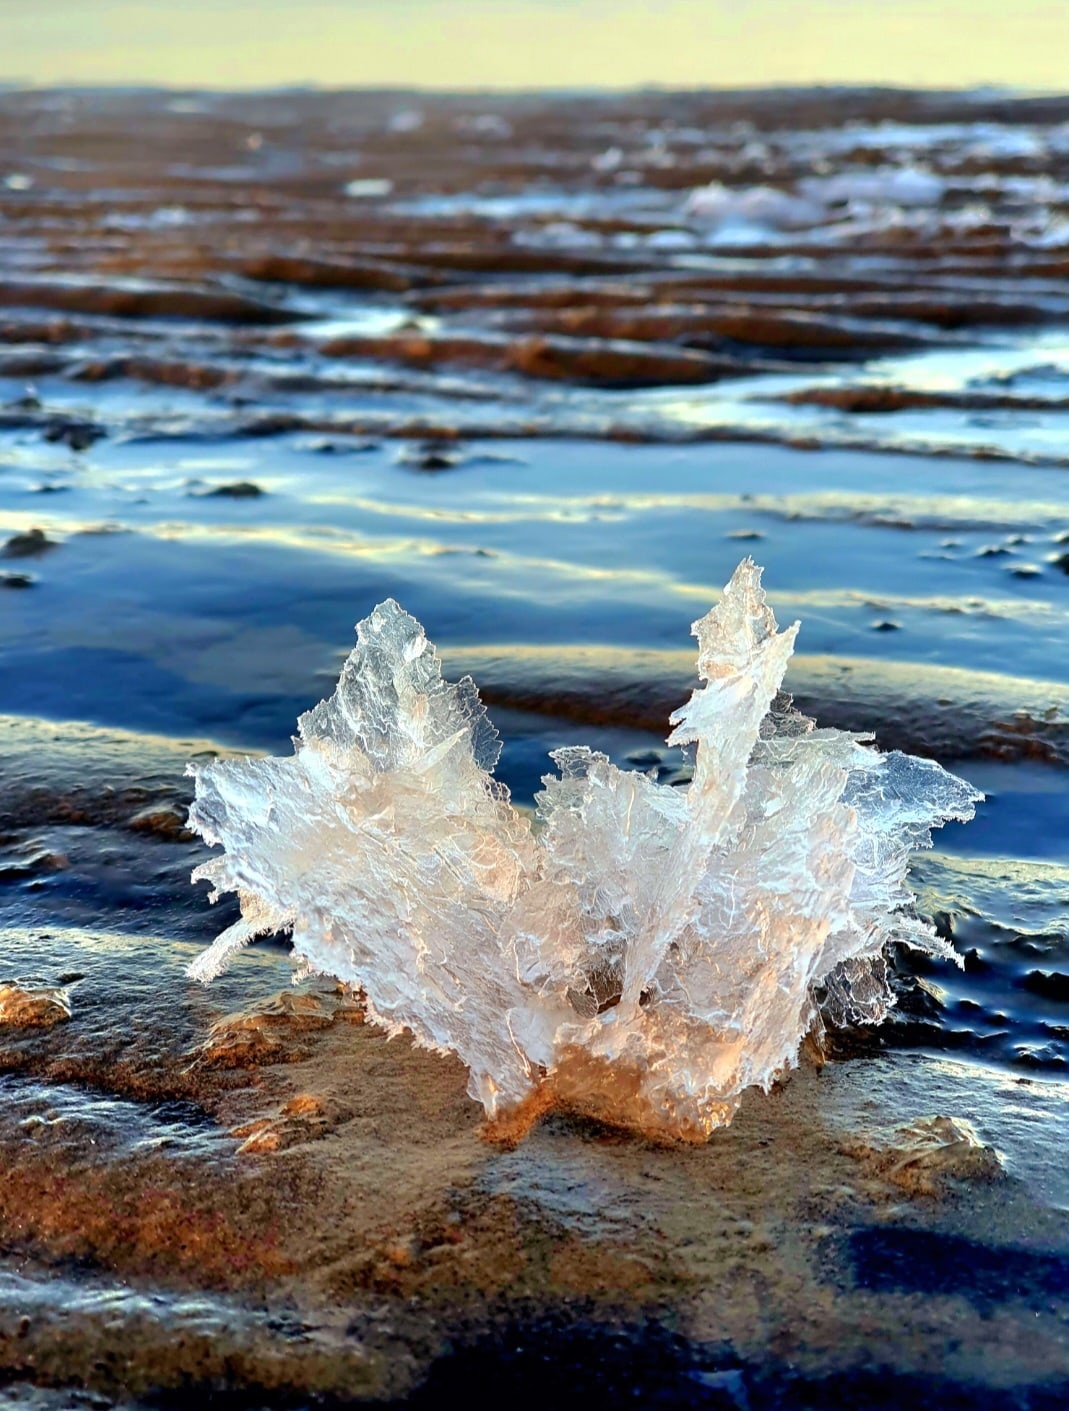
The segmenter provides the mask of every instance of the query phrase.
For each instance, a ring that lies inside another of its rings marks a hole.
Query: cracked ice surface
[[[555,751],[533,827],[492,776],[500,745],[470,677],[450,685],[420,624],[389,600],[363,621],[334,695],[301,717],[292,757],[196,764],[191,826],[224,851],[193,873],[240,897],[242,916],[192,965],[190,974],[208,982],[255,936],[289,928],[300,969],[329,974],[366,992],[369,1018],[428,1047],[456,1053],[471,1069],[469,1092],[503,1123],[557,1105],[643,1129],[697,1140],[729,1121],[748,1085],[767,1086],[795,1061],[802,1037],[826,1015],[834,1022],[878,1022],[892,1003],[883,956],[888,941],[952,955],[914,911],[905,878],[911,851],[929,845],[932,826],[972,817],[978,793],[931,761],[873,749],[870,737],[817,728],[778,694],[799,625],[779,633],[751,559],[737,568],[718,606],[695,624],[701,685],[671,719],[669,742],[693,749],[694,779],[686,789],[660,785],[583,747]]]

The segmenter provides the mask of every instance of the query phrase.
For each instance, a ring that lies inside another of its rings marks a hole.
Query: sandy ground
[[[521,1398],[608,1405],[618,1391],[656,1385],[657,1405],[782,1406],[924,1404],[1055,1405],[1069,1383],[1069,1242],[1061,1161],[1029,1133],[1063,1117],[1055,1090],[1019,1077],[994,1083],[954,1061],[901,1052],[802,1067],[775,1092],[749,1095],[733,1125],[700,1148],[657,1145],[583,1121],[551,1116],[513,1150],[488,1142],[459,1064],[376,1032],[354,998],[324,983],[291,987],[283,948],[255,947],[211,990],[187,982],[181,968],[221,921],[184,882],[198,851],[179,827],[189,744],[7,719],[3,733],[5,893],[8,917],[32,900],[47,924],[7,926],[0,939],[0,1161],[0,1382],[9,1404],[70,1406],[76,1388],[104,1407],[217,1396],[221,1405],[304,1405],[444,1394],[471,1364]]]

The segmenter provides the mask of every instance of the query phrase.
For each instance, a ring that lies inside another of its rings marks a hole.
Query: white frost
[[[892,1003],[882,955],[891,940],[945,955],[949,950],[914,913],[905,875],[912,850],[929,845],[932,826],[973,815],[977,792],[930,761],[874,750],[869,737],[816,728],[778,694],[798,628],[778,632],[752,560],[738,567],[718,606],[694,625],[702,685],[673,717],[670,742],[693,748],[694,779],[686,789],[662,786],[583,747],[557,750],[533,826],[492,778],[499,742],[470,678],[449,685],[419,624],[390,600],[365,619],[333,696],[302,717],[292,757],[197,764],[191,825],[222,852],[193,873],[240,897],[242,916],[191,966],[190,975],[208,982],[256,935],[289,928],[300,969],[332,975],[366,992],[369,1017],[395,1033],[407,1029],[421,1045],[458,1054],[471,1070],[470,1092],[494,1119],[559,1105],[650,1131],[698,1140],[730,1120],[745,1087],[766,1087],[795,1061],[802,1037],[826,1015],[836,1022],[877,1022]]]

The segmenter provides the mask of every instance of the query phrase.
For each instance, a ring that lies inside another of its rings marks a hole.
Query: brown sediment
[[[776,94],[753,95],[741,110],[718,94],[651,98],[627,113],[607,97],[541,99],[508,112],[509,143],[458,129],[446,99],[424,94],[420,132],[392,133],[384,96],[302,95],[264,133],[251,118],[255,100],[234,100],[244,119],[169,114],[152,94],[107,101],[67,95],[78,112],[78,137],[30,95],[12,95],[0,113],[6,150],[32,174],[28,188],[0,191],[9,238],[19,240],[20,272],[0,282],[0,305],[29,311],[0,330],[32,360],[54,343],[98,340],[105,319],[131,341],[160,319],[193,319],[247,351],[274,325],[296,323],[307,314],[300,291],[333,289],[399,300],[442,317],[441,339],[493,334],[496,315],[512,311],[518,332],[657,345],[658,356],[634,370],[621,365],[619,349],[605,347],[606,372],[592,349],[574,364],[566,349],[518,359],[516,371],[623,386],[697,381],[694,366],[663,351],[778,352],[792,360],[852,362],[882,350],[960,343],[960,332],[974,326],[1041,326],[1069,315],[1062,256],[1016,235],[1022,197],[985,187],[989,216],[971,228],[954,228],[953,216],[974,198],[972,168],[990,177],[1057,177],[1055,147],[1025,158],[996,152],[956,155],[940,143],[928,156],[947,187],[926,225],[839,231],[831,240],[800,227],[769,241],[705,246],[709,225],[686,207],[686,193],[713,180],[733,189],[758,184],[788,195],[813,176],[811,151],[780,144]],[[199,370],[180,356],[125,362],[126,351],[82,360],[81,377],[124,375],[197,389],[224,385],[233,369]],[[358,151],[360,174],[393,182],[389,194],[365,201],[346,194]],[[881,169],[890,151],[864,144],[836,151],[846,168]],[[820,109],[833,125],[881,106],[872,95]],[[562,209],[526,209],[520,197],[534,190],[560,196]],[[723,126],[742,110],[761,157]],[[930,112],[931,95],[903,96],[900,120]],[[655,201],[618,207],[623,177]],[[646,123],[667,146],[655,161],[637,132]],[[599,169],[606,143],[619,147],[621,172]],[[688,236],[682,245],[651,240],[661,226]],[[1001,112],[1013,123],[1032,110],[1019,100]],[[452,196],[474,197],[473,207],[434,208]],[[956,121],[975,122],[977,109],[950,105]],[[709,140],[699,149],[681,135],[704,128]],[[73,315],[49,321],[32,317],[36,307]],[[367,356],[406,359],[410,353],[369,348]],[[501,210],[479,209],[483,193],[494,193]],[[818,228],[839,218],[831,208],[813,217]],[[277,299],[234,285],[273,286]],[[131,121],[141,135],[136,154],[127,142]],[[421,208],[395,205],[422,196],[433,198]]]
[[[380,358],[421,366],[432,366],[443,363],[499,369],[504,366],[507,349],[504,341],[472,336],[433,336],[419,332],[379,336],[345,336],[328,339],[320,347],[321,354],[330,358]]]
[[[418,366],[454,365],[517,372],[537,379],[568,380],[593,384],[638,386],[715,381],[727,371],[738,373],[739,367],[698,351],[676,348],[668,344],[629,343],[623,340],[538,337],[510,341],[499,336],[399,334],[381,337],[341,337],[328,340],[320,348],[325,356],[335,358],[368,358],[394,360]]]
[[[418,291],[412,301],[425,310],[559,311],[563,326],[573,314],[581,326],[601,313],[625,319],[639,305],[655,320],[701,318],[710,305],[714,320],[722,306],[751,302],[773,311],[832,313],[842,318],[905,320],[949,328],[988,323],[1039,324],[1065,317],[1063,305],[978,295],[975,290],[954,291],[946,282],[964,273],[940,265],[920,274],[914,269],[911,287],[901,288],[901,275],[892,270],[872,273],[844,266],[831,272],[826,258],[813,269],[781,273],[765,268],[752,250],[749,267],[731,273],[713,267],[695,275],[682,271],[646,270],[627,281],[591,277],[532,287],[503,279],[487,284],[458,284]],[[641,326],[642,315],[634,314],[636,326]]]
[[[170,1278],[193,1277],[201,1288],[235,1287],[253,1278],[280,1277],[293,1267],[281,1248],[280,1232],[264,1216],[263,1194],[249,1184],[235,1183],[249,1205],[243,1219],[237,1201],[224,1214],[219,1207],[218,1191],[193,1168],[168,1158],[166,1151],[126,1161],[93,1160],[91,1151],[80,1152],[77,1134],[36,1131],[31,1127],[26,1148],[7,1172],[0,1198],[0,1226],[9,1240],[16,1231],[24,1245],[47,1250],[51,1259],[88,1259]],[[49,1150],[54,1141],[61,1147],[58,1152]]]
[[[969,1123],[953,1116],[921,1117],[900,1129],[853,1136],[843,1143],[843,1149],[875,1176],[890,1183],[911,1195],[938,1196],[954,1183],[992,1180],[1005,1176],[1003,1165],[996,1149],[980,1142]]]
[[[1069,407],[1069,398],[1049,398],[1022,396],[1010,393],[949,392],[930,392],[898,386],[873,384],[862,386],[835,386],[803,388],[783,395],[782,400],[790,404],[821,406],[856,414],[879,414],[911,409],[944,408],[962,410],[1061,410]]]
[[[288,322],[294,316],[281,309],[229,291],[189,287],[161,287],[140,289],[44,280],[20,281],[0,280],[0,307],[49,308],[67,312],[103,315],[115,318],[138,318],[167,317],[256,324]]]
[[[480,309],[492,310],[525,309],[584,311],[592,307],[602,310],[637,305],[643,306],[657,301],[657,291],[652,284],[632,281],[627,283],[587,279],[571,279],[566,282],[534,286],[513,282],[497,280],[489,284],[448,285],[426,291],[422,290],[414,301],[421,309],[433,311]]]
[[[134,356],[119,357],[81,361],[70,368],[68,374],[72,380],[83,382],[100,382],[118,378],[128,378],[156,385],[182,387],[197,390],[216,389],[236,379],[237,372],[201,361],[184,361],[176,359],[156,359]]]
[[[58,987],[9,984],[0,985],[0,1026],[10,1026],[16,1028],[48,1028],[55,1024],[68,1021],[71,1017],[71,1009],[66,991]]]
[[[92,337],[95,331],[88,325],[79,325],[70,320],[57,318],[44,322],[27,318],[0,322],[0,344],[11,345],[29,345],[40,344],[50,346],[59,346],[78,342],[81,338]]]
[[[473,274],[484,273],[498,275],[533,274],[559,274],[582,277],[624,274],[646,269],[656,262],[647,257],[627,257],[541,249],[525,249],[511,244],[506,237],[451,245],[436,244],[433,240],[417,245],[402,245],[398,252],[401,258],[429,266],[433,270]]]
[[[524,1140],[539,1121],[554,1113],[586,1119],[654,1143],[668,1145],[704,1145],[715,1128],[728,1124],[738,1104],[723,1104],[720,1109],[708,1112],[706,1121],[690,1120],[681,1112],[654,1109],[644,1091],[644,1074],[623,1062],[611,1062],[593,1055],[578,1046],[560,1050],[554,1068],[546,1074],[528,1097],[483,1123],[480,1133],[487,1142],[510,1150]]]
[[[480,1130],[485,1141],[511,1150],[524,1140],[539,1122],[553,1114],[568,1116],[626,1134],[628,1138],[668,1147],[707,1145],[714,1131],[728,1126],[738,1109],[738,1100],[703,1106],[700,1117],[695,1106],[688,1112],[676,1100],[657,1107],[647,1092],[646,1074],[624,1061],[613,1061],[594,1055],[581,1046],[567,1046],[559,1050],[553,1069],[543,1075],[528,1097],[485,1121]],[[819,1033],[810,1030],[800,1042],[799,1061],[819,1071],[828,1059]],[[790,1064],[777,1075],[769,1090],[778,1093],[789,1080],[794,1069]]]
[[[171,841],[190,841],[194,836],[187,827],[187,811],[178,805],[171,803],[151,804],[135,812],[127,821],[126,825],[131,831],[149,835]]]
[[[982,326],[1031,327],[1064,321],[1069,310],[1065,302],[1050,303],[1028,302],[1013,298],[995,299],[974,293],[941,296],[898,290],[877,297],[849,296],[834,302],[858,319],[889,319],[910,320],[948,330]]]
[[[693,350],[673,349],[670,344],[628,342],[626,338],[587,340],[575,338],[536,337],[512,343],[505,360],[505,367],[530,377],[635,387],[674,383],[683,384],[716,381],[727,371],[739,372],[733,363],[728,369],[718,359]]]
[[[239,1068],[271,1063],[300,1061],[308,1056],[299,1037],[332,1026],[340,1019],[352,1023],[363,1023],[363,1008],[359,1000],[339,986],[335,994],[282,992],[268,1001],[219,1020],[213,1027],[207,1038],[191,1055],[193,1062],[211,1067]]]
[[[487,1143],[507,1149],[513,1149],[525,1139],[537,1123],[559,1108],[553,1085],[549,1080],[542,1080],[527,1097],[520,1102],[504,1109],[481,1124],[480,1134]]]
[[[571,308],[551,316],[543,311],[525,320],[548,331],[576,336],[635,341],[679,341],[694,347],[712,341],[807,351],[815,358],[849,350],[904,349],[923,347],[932,341],[921,334],[891,323],[832,317],[801,311],[784,311],[752,306],[725,306],[718,308],[707,305],[695,307],[645,308],[641,313],[594,306]],[[772,370],[757,366],[753,371]]]
[[[321,288],[364,289],[392,292],[406,292],[417,284],[435,283],[430,271],[385,261],[364,260],[344,262],[279,254],[266,254],[247,261],[240,271],[248,278],[260,281]]]
[[[800,312],[785,311],[780,312],[741,308],[725,311],[710,328],[719,337],[738,342],[797,349],[810,349],[819,355],[831,350],[862,349],[904,349],[919,348],[930,342],[921,334],[878,321],[869,322],[834,320]]]
[[[332,1124],[321,1099],[311,1094],[301,1094],[284,1103],[277,1115],[258,1118],[232,1129],[228,1135],[243,1140],[238,1149],[238,1155],[262,1155],[287,1149],[292,1146],[322,1137],[332,1130]]]

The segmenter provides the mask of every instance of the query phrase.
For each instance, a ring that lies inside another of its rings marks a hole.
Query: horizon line
[[[1003,97],[1018,100],[1069,98],[1069,88],[1031,88],[1006,82],[982,81],[934,86],[908,83],[824,80],[733,84],[676,84],[653,81],[639,83],[554,85],[479,84],[453,87],[414,83],[357,83],[335,84],[308,79],[269,85],[239,84],[233,86],[158,81],[96,80],[40,81],[0,75],[0,92],[128,92],[191,93],[211,95],[245,95],[281,93],[360,94],[376,95],[409,94],[449,97],[483,96],[600,95],[656,93],[681,95],[834,92],[969,97]]]

